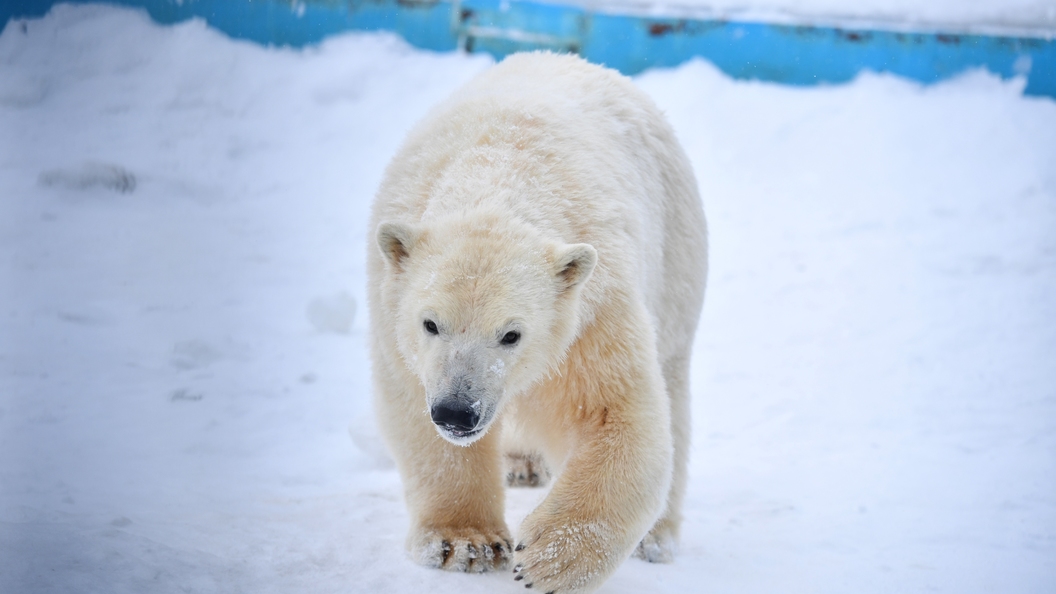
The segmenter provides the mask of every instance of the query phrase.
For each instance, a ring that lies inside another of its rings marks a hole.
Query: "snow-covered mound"
[[[0,36],[0,592],[456,592],[463,594],[524,591],[510,576],[457,576],[416,567],[401,550],[407,522],[397,476],[380,444],[371,418],[363,285],[367,211],[384,166],[409,127],[435,102],[491,63],[486,57],[418,52],[389,35],[348,34],[304,50],[269,49],[228,39],[195,21],[161,28],[139,10],[61,5],[42,20],[12,21]],[[682,553],[670,567],[628,561],[603,592],[1052,592],[1056,586],[1056,116],[1056,101],[1021,97],[1021,85],[978,73],[928,88],[886,76],[864,75],[848,86],[802,89],[732,81],[700,61],[636,79],[667,112],[694,163],[711,223],[713,268],[694,364],[694,448]],[[514,527],[542,493],[511,490],[509,520]]]

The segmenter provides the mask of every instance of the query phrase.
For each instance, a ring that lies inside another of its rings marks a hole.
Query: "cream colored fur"
[[[388,168],[374,206],[368,271],[376,406],[384,436],[402,475],[411,523],[408,546],[415,561],[459,571],[484,571],[512,566],[517,578],[541,592],[585,592],[594,590],[633,552],[652,561],[669,561],[678,535],[689,436],[688,363],[706,279],[706,224],[691,169],[669,126],[649,99],[624,76],[573,57],[538,53],[514,55],[480,76],[435,109],[416,127]],[[504,522],[504,453],[540,454],[555,477],[551,492],[519,528],[514,542]],[[479,420],[472,430],[434,423],[430,415],[447,406],[470,407]]]

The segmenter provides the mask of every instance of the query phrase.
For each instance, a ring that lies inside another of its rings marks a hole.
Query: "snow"
[[[1056,0],[743,0],[546,0],[553,3],[579,5],[590,9],[621,14],[625,13],[786,23],[849,26],[872,28],[959,31],[994,34],[1039,36],[1051,39],[1056,33]]]
[[[385,164],[410,126],[440,99],[491,63],[487,57],[417,52],[390,35],[348,34],[298,52],[231,41],[197,21],[161,28],[142,12],[105,6],[59,6],[43,19],[10,22],[0,41],[0,592],[514,592],[523,590],[508,575],[460,576],[415,566],[401,548],[407,525],[398,476],[378,442],[371,409],[363,286],[367,211]],[[701,61],[635,79],[666,110],[695,166],[711,225],[712,273],[693,365],[694,446],[682,547],[673,566],[628,560],[602,592],[1050,592],[1056,589],[1056,128],[1056,101],[1021,96],[1022,84],[978,72],[932,87],[866,73],[849,85],[795,88],[731,80]],[[509,490],[509,521],[514,528],[544,493]]]

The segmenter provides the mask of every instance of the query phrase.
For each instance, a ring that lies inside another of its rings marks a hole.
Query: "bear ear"
[[[411,251],[420,238],[421,232],[406,224],[391,222],[383,222],[378,227],[376,238],[379,248],[389,264],[395,271],[401,271]]]
[[[556,248],[554,261],[555,271],[555,277],[562,291],[570,289],[585,282],[591,275],[597,263],[597,252],[590,244],[566,244]]]

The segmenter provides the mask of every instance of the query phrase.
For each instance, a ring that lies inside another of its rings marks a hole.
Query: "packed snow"
[[[141,11],[94,5],[58,5],[44,19],[9,21],[0,42],[0,592],[156,593],[179,592],[454,592],[464,594],[524,591],[509,575],[459,575],[417,567],[401,547],[408,522],[398,476],[378,440],[370,405],[364,289],[367,211],[384,167],[410,126],[436,102],[492,63],[486,56],[420,52],[388,34],[347,34],[302,50],[267,48],[226,38],[197,20],[163,28]],[[694,446],[681,552],[672,566],[628,560],[601,592],[649,593],[1056,592],[1056,101],[1022,96],[1023,81],[974,72],[930,88],[888,76],[864,74],[848,85],[796,88],[731,80],[702,60],[675,69],[648,72],[635,79],[666,111],[694,164],[711,226],[712,270],[693,366]],[[545,492],[510,489],[508,518],[513,529]]]

